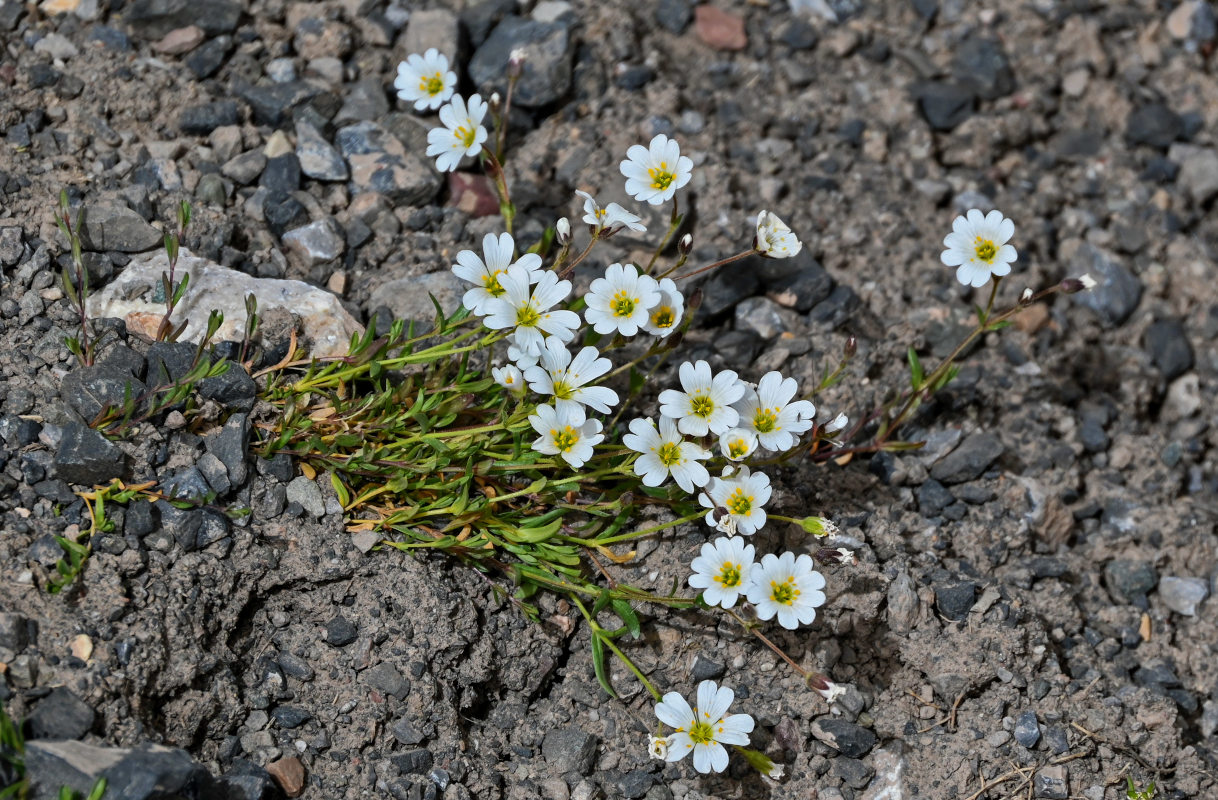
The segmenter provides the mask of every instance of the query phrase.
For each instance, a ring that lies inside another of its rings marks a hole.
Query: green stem
[[[638,668],[614,643],[611,638],[602,635],[603,629],[593,618],[583,603],[578,597],[571,597],[573,601],[591,628],[594,636],[598,637],[603,645],[609,648],[648,690],[656,701],[660,701],[662,696],[654,686]]]
[[[644,272],[650,274],[654,265],[658,258],[680,226],[683,218],[679,215],[678,206],[678,198],[674,195],[673,202],[673,206],[668,229],[665,235],[653,253]]]
[[[584,539],[566,536],[560,537],[569,542],[589,546],[601,546],[639,538],[673,528],[679,525],[696,520],[705,516],[705,511],[700,511],[672,521],[631,533],[597,539]]]

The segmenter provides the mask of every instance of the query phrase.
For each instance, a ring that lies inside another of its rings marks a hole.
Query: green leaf
[[[641,626],[637,615],[632,607],[626,600],[620,599],[616,599],[612,601],[614,612],[622,621],[633,638],[638,639],[641,635]]]
[[[915,391],[920,388],[924,377],[923,368],[915,350],[912,346],[908,348],[907,355],[911,373],[911,386]]]
[[[987,326],[986,331],[989,332],[994,332],[1002,330],[1012,325],[1013,324],[1011,320],[1002,320]]]
[[[605,587],[598,596],[593,606],[591,614],[594,618],[597,615],[607,607],[611,600],[611,593],[609,589]]]
[[[349,491],[337,474],[338,473],[330,472],[330,480],[331,484],[341,505],[345,508],[350,505],[351,497]]]
[[[173,301],[175,306],[180,301],[188,286],[191,274],[187,273],[182,276],[182,280],[174,287],[173,296]]]
[[[607,693],[611,697],[617,700],[618,696],[611,685],[606,669],[604,646],[598,633],[594,631],[592,635],[592,654],[594,671],[599,684]]]

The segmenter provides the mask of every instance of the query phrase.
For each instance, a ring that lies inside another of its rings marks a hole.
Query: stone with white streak
[[[283,308],[301,319],[304,343],[309,354],[316,357],[345,355],[352,333],[362,333],[363,329],[342,306],[334,295],[300,281],[255,278],[196,256],[183,248],[176,267],[175,282],[190,274],[188,289],[174,312],[174,323],[187,322],[181,341],[197,341],[205,331],[209,314],[214,309],[224,313],[224,322],[214,337],[215,341],[241,341],[246,320],[245,297],[251,293],[256,296],[260,316],[275,307]],[[124,271],[101,291],[89,297],[87,309],[90,318],[113,317],[124,319],[130,332],[150,336],[155,333],[164,310],[160,276],[168,271],[167,256],[160,252],[133,258]]]

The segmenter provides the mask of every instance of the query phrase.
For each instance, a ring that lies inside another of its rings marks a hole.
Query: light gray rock
[[[296,123],[296,133],[297,137],[296,152],[302,173],[318,180],[333,181],[346,180],[349,176],[348,168],[339,152],[330,144],[316,127],[307,121],[302,119]]]
[[[1158,594],[1165,604],[1172,610],[1179,614],[1186,616],[1196,616],[1197,607],[1208,595],[1209,591],[1206,579],[1194,577],[1165,576],[1160,579],[1158,587]]]
[[[1177,143],[1170,146],[1168,158],[1181,166],[1177,181],[1197,206],[1202,206],[1218,194],[1218,151],[1211,148],[1203,148],[1187,144]]]
[[[100,203],[85,207],[80,235],[84,249],[99,251],[112,250],[127,253],[141,252],[163,244],[163,233],[151,225],[135,211],[120,204]]]
[[[372,192],[380,193],[392,202],[408,205],[416,205],[431,200],[440,189],[442,181],[432,162],[423,155],[423,151],[408,151],[399,139],[375,122],[363,121],[339,130],[335,141],[350,167],[350,188],[353,194]]]
[[[246,323],[245,296],[252,293],[257,299],[260,315],[273,307],[284,308],[301,320],[307,351],[317,357],[345,355],[352,333],[362,333],[363,327],[352,318],[333,294],[299,281],[255,278],[198,257],[183,248],[178,261],[176,281],[186,274],[190,275],[189,288],[175,310],[174,320],[187,322],[181,341],[196,341],[205,331],[210,310],[216,309],[224,313],[224,323],[216,333],[216,340],[241,341]],[[87,307],[90,317],[117,317],[125,320],[129,329],[153,336],[165,309],[158,292],[162,273],[169,271],[166,255],[161,252],[132,259],[126,269],[102,290],[89,297]]]
[[[403,319],[429,323],[435,319],[435,309],[429,297],[434,296],[446,315],[450,315],[460,308],[463,295],[468,287],[447,269],[415,278],[407,278],[391,281],[382,285],[373,291],[368,307],[374,310],[383,306],[389,308],[395,319]]]
[[[342,228],[333,217],[325,217],[305,226],[289,231],[283,235],[283,243],[288,249],[289,258],[302,266],[307,267],[333,261],[341,257],[345,250],[345,240]]]

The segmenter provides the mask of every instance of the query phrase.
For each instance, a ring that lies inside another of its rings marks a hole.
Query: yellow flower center
[[[654,328],[667,328],[672,327],[675,322],[675,311],[671,306],[661,305],[651,313],[651,322]]]
[[[715,403],[709,396],[703,395],[698,395],[690,398],[691,411],[695,415],[704,418],[708,417],[715,411]]]
[[[634,298],[630,297],[625,290],[620,290],[614,296],[611,302],[611,308],[615,317],[626,318],[632,316],[634,312],[636,303]]]
[[[997,248],[993,241],[983,239],[978,235],[975,244],[975,251],[977,259],[991,265],[997,254]]]
[[[722,566],[719,575],[714,576],[714,580],[726,588],[731,588],[739,586],[741,582],[741,565],[729,562],[725,562]]]
[[[733,515],[742,516],[748,516],[751,512],[754,498],[750,495],[745,495],[743,488],[737,487],[733,493],[728,497],[725,503],[726,507]]]
[[[744,438],[739,438],[729,442],[728,447],[729,456],[734,460],[740,459],[746,456],[749,450],[749,444]]]
[[[459,126],[453,131],[456,138],[467,150],[473,146],[476,140],[477,126],[473,125],[472,120],[468,120],[468,127],[465,125]]]
[[[441,93],[444,88],[443,74],[437,71],[432,77],[421,77],[420,90],[428,95],[435,95]]]
[[[578,443],[580,437],[577,431],[570,426],[566,426],[563,430],[552,429],[551,432],[555,447],[561,452],[568,452],[574,445]]]
[[[714,741],[714,732],[711,724],[700,721],[692,723],[689,733],[691,740],[696,744],[706,745]]]
[[[656,452],[656,454],[663,466],[668,467],[680,464],[683,460],[679,443],[669,442],[660,446]]]
[[[517,310],[517,327],[536,327],[541,318],[540,314],[531,304],[527,304]]]
[[[658,168],[654,167],[648,169],[648,173],[652,179],[652,188],[662,190],[666,190],[675,178],[674,174],[668,171],[666,162],[661,162]]]
[[[781,583],[775,581],[771,581],[771,598],[774,602],[785,605],[792,605],[795,598],[799,597],[800,592],[795,586],[794,578],[789,576],[786,580]]]
[[[509,373],[504,376],[503,382],[508,385],[514,384],[514,376]]]
[[[558,381],[554,381],[554,396],[559,399],[570,400],[575,392],[572,387],[565,381],[560,380]]]
[[[777,409],[758,408],[754,413],[753,424],[756,431],[760,433],[769,433],[777,430],[777,418],[778,414]]]
[[[505,270],[497,270],[483,277],[482,280],[485,290],[493,297],[499,297],[504,293],[504,289],[499,282],[497,276]]]

